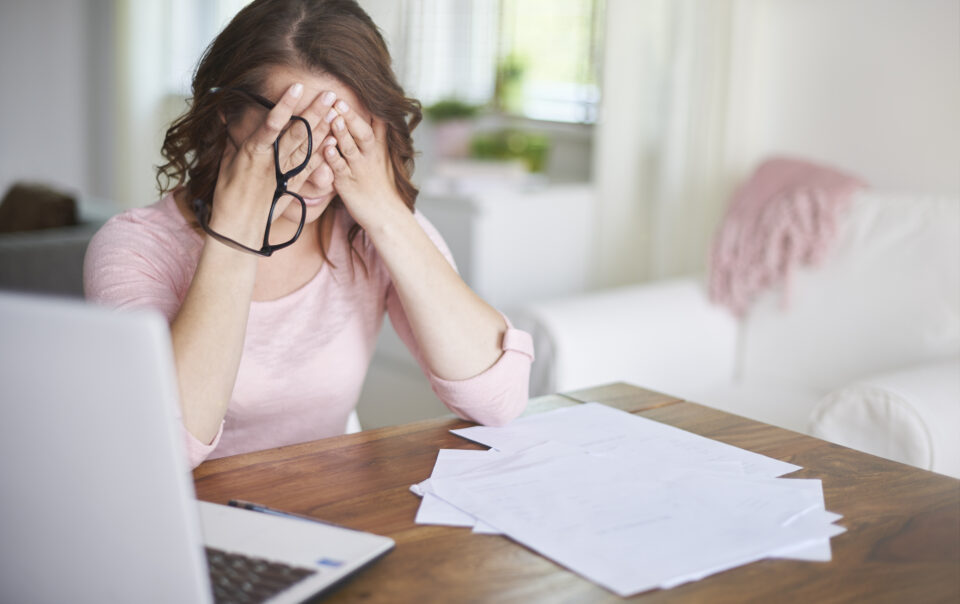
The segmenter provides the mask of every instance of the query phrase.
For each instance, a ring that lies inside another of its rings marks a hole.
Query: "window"
[[[470,104],[491,106],[503,113],[532,119],[579,123],[593,123],[599,98],[598,71],[599,30],[603,0],[407,0],[405,23],[405,54],[399,61],[398,74],[410,92],[428,106],[440,101],[454,99]]]
[[[599,0],[501,0],[500,42],[498,52],[496,101],[500,109],[506,113],[542,120],[591,123],[595,121],[599,92],[597,77],[597,33]]]

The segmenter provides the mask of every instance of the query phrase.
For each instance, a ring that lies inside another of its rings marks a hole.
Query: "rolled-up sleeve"
[[[210,456],[217,446],[223,433],[224,422],[221,422],[220,428],[211,443],[205,444],[188,431],[185,426],[181,423],[181,431],[186,447],[187,458],[191,469],[194,469]]]
[[[498,426],[505,424],[520,415],[525,408],[529,395],[530,368],[534,357],[532,338],[527,332],[512,327],[505,317],[508,327],[502,338],[502,354],[492,366],[476,376],[463,380],[445,380],[426,371],[433,390],[444,404],[461,417],[486,425]]]
[[[435,394],[448,408],[460,417],[486,425],[504,425],[521,414],[525,408],[529,397],[529,384],[531,365],[534,359],[534,349],[532,337],[525,331],[514,328],[508,318],[501,313],[506,327],[501,339],[501,354],[495,363],[477,375],[461,380],[446,380],[432,373],[423,358],[396,291],[392,284],[388,287],[386,304],[388,313],[395,330],[413,355],[428,379]],[[451,253],[436,229],[418,212],[417,217],[423,229],[452,266],[457,269]]]

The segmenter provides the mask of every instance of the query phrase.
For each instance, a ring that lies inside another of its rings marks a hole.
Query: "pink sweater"
[[[355,278],[351,272],[346,237],[353,220],[341,209],[334,226],[329,260],[309,283],[281,299],[252,303],[237,380],[221,430],[211,444],[200,442],[184,429],[189,459],[194,467],[204,460],[344,434],[349,415],[356,406],[385,312],[425,373],[439,399],[457,415],[484,424],[504,424],[518,415],[526,405],[533,348],[529,334],[509,326],[502,340],[503,354],[493,366],[468,380],[448,381],[433,375],[425,365],[388,272],[372,245],[361,246],[369,277],[358,268]],[[107,222],[91,241],[85,259],[84,276],[85,294],[90,300],[119,308],[154,308],[172,320],[183,301],[197,265],[204,238],[179,213],[171,194],[152,205],[120,214]],[[453,265],[449,250],[434,227],[418,212],[418,223]]]

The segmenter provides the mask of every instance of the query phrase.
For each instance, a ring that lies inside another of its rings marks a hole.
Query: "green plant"
[[[468,119],[476,116],[480,109],[479,106],[466,103],[458,99],[443,99],[425,108],[424,113],[428,119],[435,122],[439,122],[457,119]]]
[[[502,111],[508,113],[520,113],[523,105],[523,80],[526,69],[526,61],[515,53],[510,53],[501,59],[497,67],[495,96],[498,108]]]
[[[478,159],[495,160],[519,159],[524,161],[530,172],[539,173],[544,171],[549,150],[549,140],[547,136],[537,133],[514,130],[502,130],[497,131],[477,133],[471,140],[471,156]]]

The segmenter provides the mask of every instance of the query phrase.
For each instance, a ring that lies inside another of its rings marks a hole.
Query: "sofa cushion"
[[[728,382],[733,371],[736,347],[737,321],[721,308],[709,303],[699,279],[675,279],[584,294],[562,299],[530,304],[512,314],[514,325],[532,334],[537,355],[532,367],[530,387],[531,396],[567,391],[608,382],[623,381],[663,392],[683,394],[691,384]]]
[[[829,392],[862,376],[960,353],[960,200],[865,192],[856,193],[840,223],[835,246],[818,268],[799,268],[793,275],[791,286],[786,292],[769,292],[759,299],[744,323],[739,377],[747,383],[758,379],[803,384],[814,390]]]
[[[807,433],[810,413],[825,393],[797,384],[787,383],[774,380],[755,380],[750,382],[719,382],[712,384],[694,384],[674,393],[684,399],[700,403],[733,414],[801,433]]]
[[[960,424],[960,356],[949,359],[865,378],[828,394],[819,402],[810,417],[810,432],[815,436],[890,459],[954,476],[960,478],[960,443],[957,438],[957,429]]]

